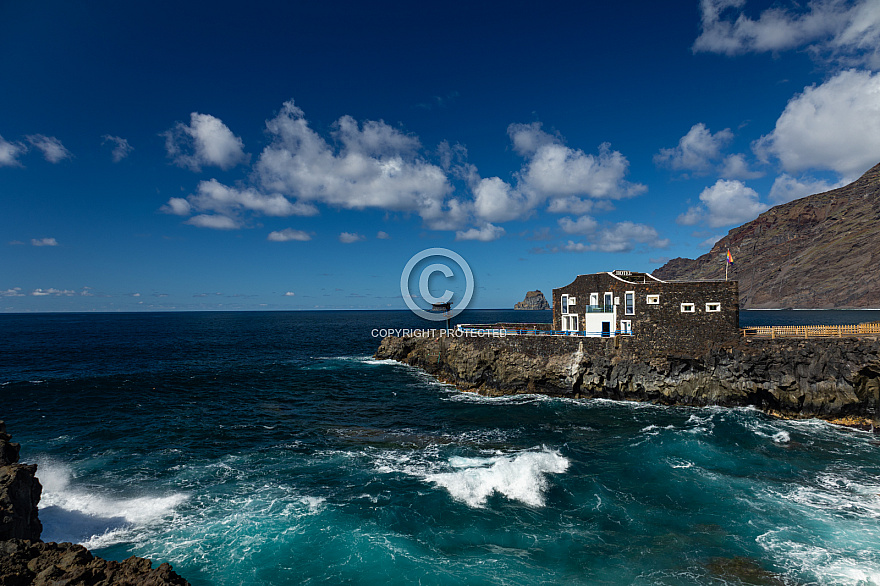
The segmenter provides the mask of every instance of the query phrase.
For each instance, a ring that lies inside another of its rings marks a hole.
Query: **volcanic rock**
[[[521,302],[516,303],[514,307],[515,310],[548,310],[552,308],[540,290],[536,290],[527,292],[525,299]]]

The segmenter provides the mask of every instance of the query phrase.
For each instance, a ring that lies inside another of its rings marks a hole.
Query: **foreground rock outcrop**
[[[153,570],[151,560],[132,556],[123,562],[109,561],[93,556],[84,546],[69,543],[45,543],[39,540],[43,528],[37,514],[42,488],[36,476],[37,466],[19,464],[20,445],[12,442],[4,423],[0,420],[0,585],[5,586],[98,586],[185,586],[189,583],[173,571],[170,565],[165,562]]]
[[[880,260],[880,163],[849,185],[773,207],[754,220],[732,230],[715,244],[711,251],[694,260],[682,258],[673,259],[652,273],[656,277],[665,280],[725,279],[726,252],[730,249],[735,262],[729,268],[730,279],[739,281],[740,308],[880,308],[880,272],[874,270]]]
[[[515,304],[514,309],[517,310],[548,310],[552,308],[540,290],[528,291],[524,300]]]
[[[793,418],[815,417],[863,427],[877,427],[880,398],[880,339],[874,337],[831,339],[748,339],[707,345],[702,351],[678,354],[643,350],[628,337],[606,338],[584,338],[545,336],[511,336],[502,338],[434,337],[388,337],[383,340],[375,356],[380,359],[392,359],[417,367],[458,388],[489,396],[527,393],[576,398],[603,398],[644,401],[670,405],[690,405],[755,406],[772,414]]]

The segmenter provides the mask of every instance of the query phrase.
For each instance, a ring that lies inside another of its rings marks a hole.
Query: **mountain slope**
[[[713,246],[711,251],[695,260],[676,258],[654,271],[653,275],[664,280],[724,279],[727,249],[731,251],[735,262],[730,267],[730,279],[739,281],[741,308],[880,308],[880,163],[853,183],[840,188],[810,196],[774,207],[747,224],[733,229]]]

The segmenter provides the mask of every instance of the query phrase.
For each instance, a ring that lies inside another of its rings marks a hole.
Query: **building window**
[[[705,311],[708,312],[720,312],[721,310],[721,304],[716,302],[711,302],[713,303],[706,303],[706,307]]]
[[[561,298],[561,313],[563,314],[567,314],[568,312],[568,295],[562,295]]]
[[[620,320],[620,335],[632,335],[632,327],[631,320]]]
[[[656,295],[647,295],[646,299],[646,303],[649,305],[659,305],[659,303],[660,295],[654,294]]]
[[[634,308],[635,300],[635,291],[627,291],[625,294],[625,315],[634,315],[635,311],[635,306]]]
[[[613,311],[613,294],[607,291],[604,295],[604,311],[609,313]]]
[[[681,306],[681,312],[684,313],[694,313],[695,311],[695,304],[693,303],[682,303]]]
[[[570,331],[576,331],[579,329],[578,326],[578,317],[576,314],[570,316]]]
[[[569,305],[570,308],[573,309],[573,306],[576,305],[577,301],[576,297],[570,296],[568,301]]]

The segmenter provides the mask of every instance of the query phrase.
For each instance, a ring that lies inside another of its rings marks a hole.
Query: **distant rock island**
[[[773,207],[751,222],[732,230],[707,253],[694,260],[682,258],[673,259],[652,273],[656,277],[665,280],[724,279],[726,255],[729,248],[735,263],[730,266],[730,279],[739,281],[740,306],[744,309],[795,308],[833,309],[848,308],[880,308],[880,271],[876,271],[880,258],[880,163],[849,185]]]
[[[517,310],[548,310],[552,308],[540,290],[536,290],[534,291],[529,291],[526,295],[524,300],[515,304],[514,309]]]

